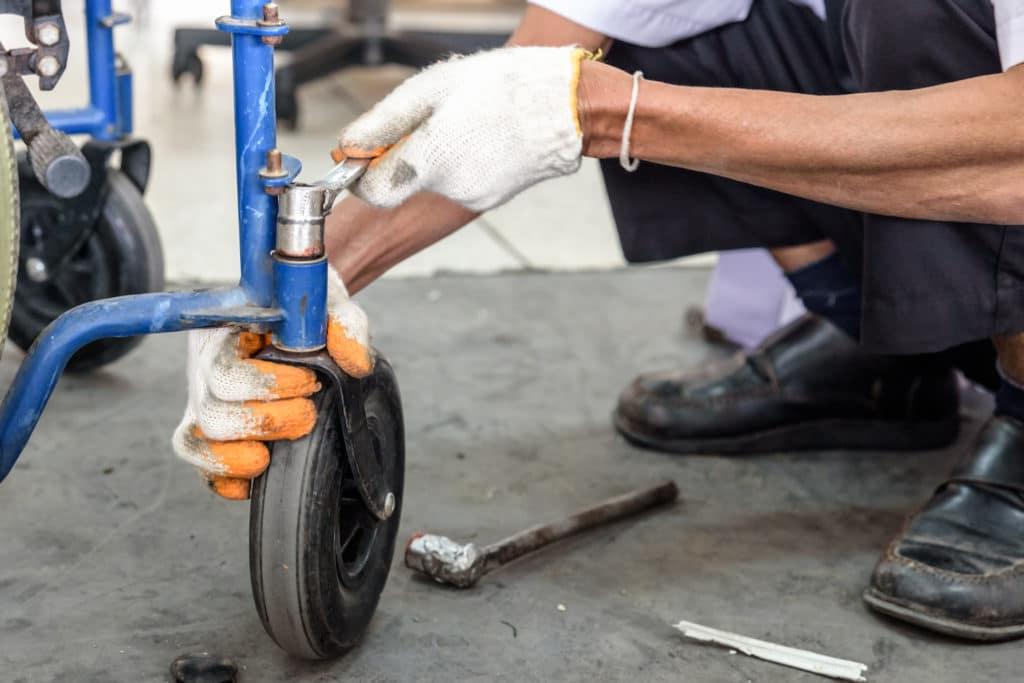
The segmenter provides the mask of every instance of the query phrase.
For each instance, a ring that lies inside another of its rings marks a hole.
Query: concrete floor
[[[473,680],[812,681],[818,678],[680,639],[668,624],[683,619],[868,663],[870,681],[1017,681],[1024,660],[1019,643],[974,647],[939,638],[869,614],[858,598],[878,553],[909,511],[930,494],[978,423],[977,415],[965,419],[965,436],[954,450],[911,454],[830,452],[749,457],[671,457],[632,448],[614,434],[607,419],[617,391],[638,370],[702,362],[719,353],[682,332],[682,310],[702,298],[705,272],[663,269],[598,274],[461,277],[380,282],[363,299],[376,325],[376,342],[392,359],[402,384],[408,425],[407,494],[401,539],[422,528],[483,542],[620,492],[670,476],[680,485],[681,505],[590,534],[493,574],[470,592],[452,592],[415,579],[397,562],[363,646],[342,661],[313,665],[286,658],[264,634],[250,598],[247,562],[247,506],[216,500],[170,452],[167,441],[184,402],[183,337],[155,338],[104,373],[64,379],[26,453],[0,495],[0,668],[6,681],[160,681],[175,655],[203,649],[235,657],[244,668],[242,681],[424,681]],[[0,381],[6,386],[19,360],[11,350],[0,365]]]

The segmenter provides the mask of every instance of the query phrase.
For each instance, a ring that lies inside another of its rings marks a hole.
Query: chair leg
[[[178,28],[174,34],[174,51],[172,63],[172,79],[176,83],[186,74],[191,74],[197,85],[203,80],[203,65],[198,53],[198,47],[205,45],[230,46],[230,35],[214,29]]]
[[[278,120],[281,124],[292,129],[297,127],[299,113],[296,92],[299,86],[355,64],[360,64],[365,43],[363,39],[347,37],[335,31],[329,33],[295,51],[289,63],[279,68],[276,73],[277,91],[276,103]]]

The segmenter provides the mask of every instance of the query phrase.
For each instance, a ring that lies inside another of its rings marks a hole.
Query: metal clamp
[[[13,14],[21,16],[25,23],[25,37],[36,47],[16,48],[8,51],[0,49],[0,76],[11,72],[23,75],[38,75],[40,89],[46,91],[53,89],[63,74],[67,64],[70,44],[59,0],[0,0],[0,14]]]

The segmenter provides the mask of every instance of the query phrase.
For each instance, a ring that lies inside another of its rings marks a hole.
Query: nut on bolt
[[[36,67],[37,73],[44,77],[51,77],[55,76],[59,73],[61,66],[57,57],[50,55],[41,57],[37,62]]]
[[[44,46],[51,47],[56,45],[60,42],[61,36],[61,29],[56,23],[50,22],[45,22],[36,27],[36,37],[40,44]]]
[[[283,26],[284,22],[280,19],[279,12],[279,6],[275,3],[268,3],[263,6],[263,19],[258,21],[258,24],[263,27],[276,27]],[[283,36],[263,36],[262,41],[264,44],[275,47],[280,45],[283,41]]]

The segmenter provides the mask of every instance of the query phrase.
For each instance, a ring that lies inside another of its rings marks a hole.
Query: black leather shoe
[[[957,381],[953,369],[916,357],[879,356],[863,352],[857,343],[825,320],[808,314],[778,332],[752,352],[697,372],[641,375],[621,395],[613,418],[617,428],[628,440],[642,446],[680,453],[746,453],[811,449],[855,449],[906,450],[936,448],[954,441],[959,430]]]
[[[972,452],[920,512],[911,517],[880,559],[863,599],[874,610],[936,631],[973,640],[1003,640],[1024,636],[1024,423],[1005,417],[994,417],[982,431]]]

